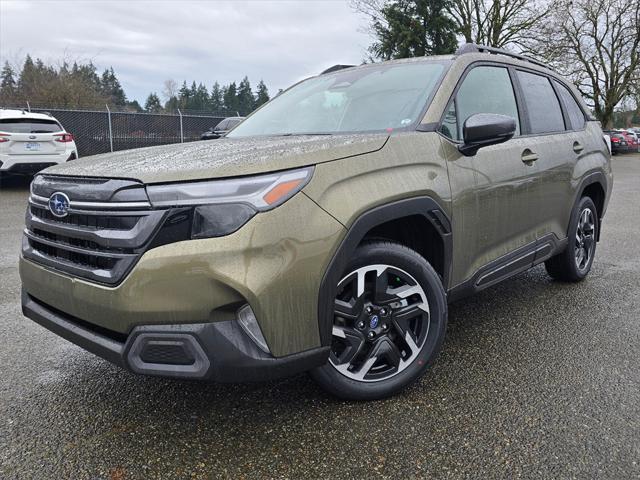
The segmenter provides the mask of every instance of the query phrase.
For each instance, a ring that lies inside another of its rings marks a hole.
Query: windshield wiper
[[[284,134],[279,134],[279,136],[329,136],[334,135],[331,133],[282,133]]]

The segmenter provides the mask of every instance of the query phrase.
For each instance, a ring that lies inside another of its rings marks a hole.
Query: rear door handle
[[[580,142],[576,141],[573,144],[573,149],[575,153],[581,153],[584,149],[583,145]]]
[[[524,163],[530,165],[537,160],[538,160],[538,155],[534,152],[531,150],[527,148],[522,153],[521,158]]]

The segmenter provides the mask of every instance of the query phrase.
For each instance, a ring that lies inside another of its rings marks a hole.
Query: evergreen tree
[[[0,98],[4,99],[8,99],[13,97],[16,93],[17,85],[14,72],[12,68],[6,60],[4,66],[0,74]]]
[[[110,99],[110,103],[117,106],[125,106],[127,102],[126,96],[122,87],[114,72],[113,67],[106,69],[103,73],[100,82],[100,86],[101,90],[106,97]]]
[[[175,113],[180,107],[180,102],[178,98],[179,97],[173,96],[166,101],[164,109],[168,112]]]
[[[183,81],[182,87],[180,88],[179,93],[179,108],[182,109],[186,109],[189,102],[190,96],[190,91],[187,85],[186,81]]]
[[[223,93],[221,88],[218,82],[216,81],[213,86],[211,91],[210,98],[210,110],[215,113],[221,112],[224,108],[224,102]]]
[[[131,100],[133,101],[128,101],[126,105],[127,110],[132,111],[138,113],[144,112],[144,110],[137,100]]]
[[[37,75],[36,68],[32,59],[30,55],[27,54],[22,70],[19,75],[18,80],[18,88],[23,97],[28,99],[36,89],[36,81]]]
[[[234,81],[227,86],[223,88],[223,95],[224,107],[227,111],[227,113],[235,115],[238,110],[239,110],[237,94],[237,87]]]
[[[238,86],[237,95],[237,109],[242,116],[247,115],[253,110],[255,101],[251,87],[250,83],[247,76],[245,76]]]
[[[386,59],[401,58],[454,53],[457,46],[455,22],[447,15],[447,9],[450,5],[450,0],[393,0],[382,8],[381,14],[385,21],[375,20],[372,27],[377,40],[370,48],[370,52],[377,58]]]
[[[200,111],[204,111],[208,109],[209,103],[209,94],[206,87],[201,82],[197,87],[193,103],[192,110]]]
[[[159,98],[156,93],[150,93],[146,101],[144,110],[149,113],[157,113],[162,111],[162,106]]]
[[[265,103],[269,101],[270,97],[269,96],[268,90],[263,80],[260,80],[257,86],[256,93],[254,108],[255,109],[259,107]]]

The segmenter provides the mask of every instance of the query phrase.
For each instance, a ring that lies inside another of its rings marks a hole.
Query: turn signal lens
[[[278,184],[273,188],[266,194],[264,195],[263,200],[269,205],[273,205],[277,203],[281,200],[286,198],[291,192],[295,190],[299,187],[303,180],[302,179],[298,179],[285,182]]]

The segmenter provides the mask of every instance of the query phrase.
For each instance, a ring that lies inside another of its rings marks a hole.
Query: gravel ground
[[[395,398],[373,403],[347,403],[328,397],[304,375],[273,383],[256,385],[212,385],[143,377],[127,373],[65,341],[20,315],[17,260],[27,192],[27,182],[5,182],[0,192],[0,370],[0,479],[97,478],[301,478],[427,477],[442,478],[640,478],[640,154],[614,157],[615,185],[593,271],[586,281],[575,286],[552,282],[541,266],[450,307],[449,329],[443,352],[431,371],[422,381]]]

